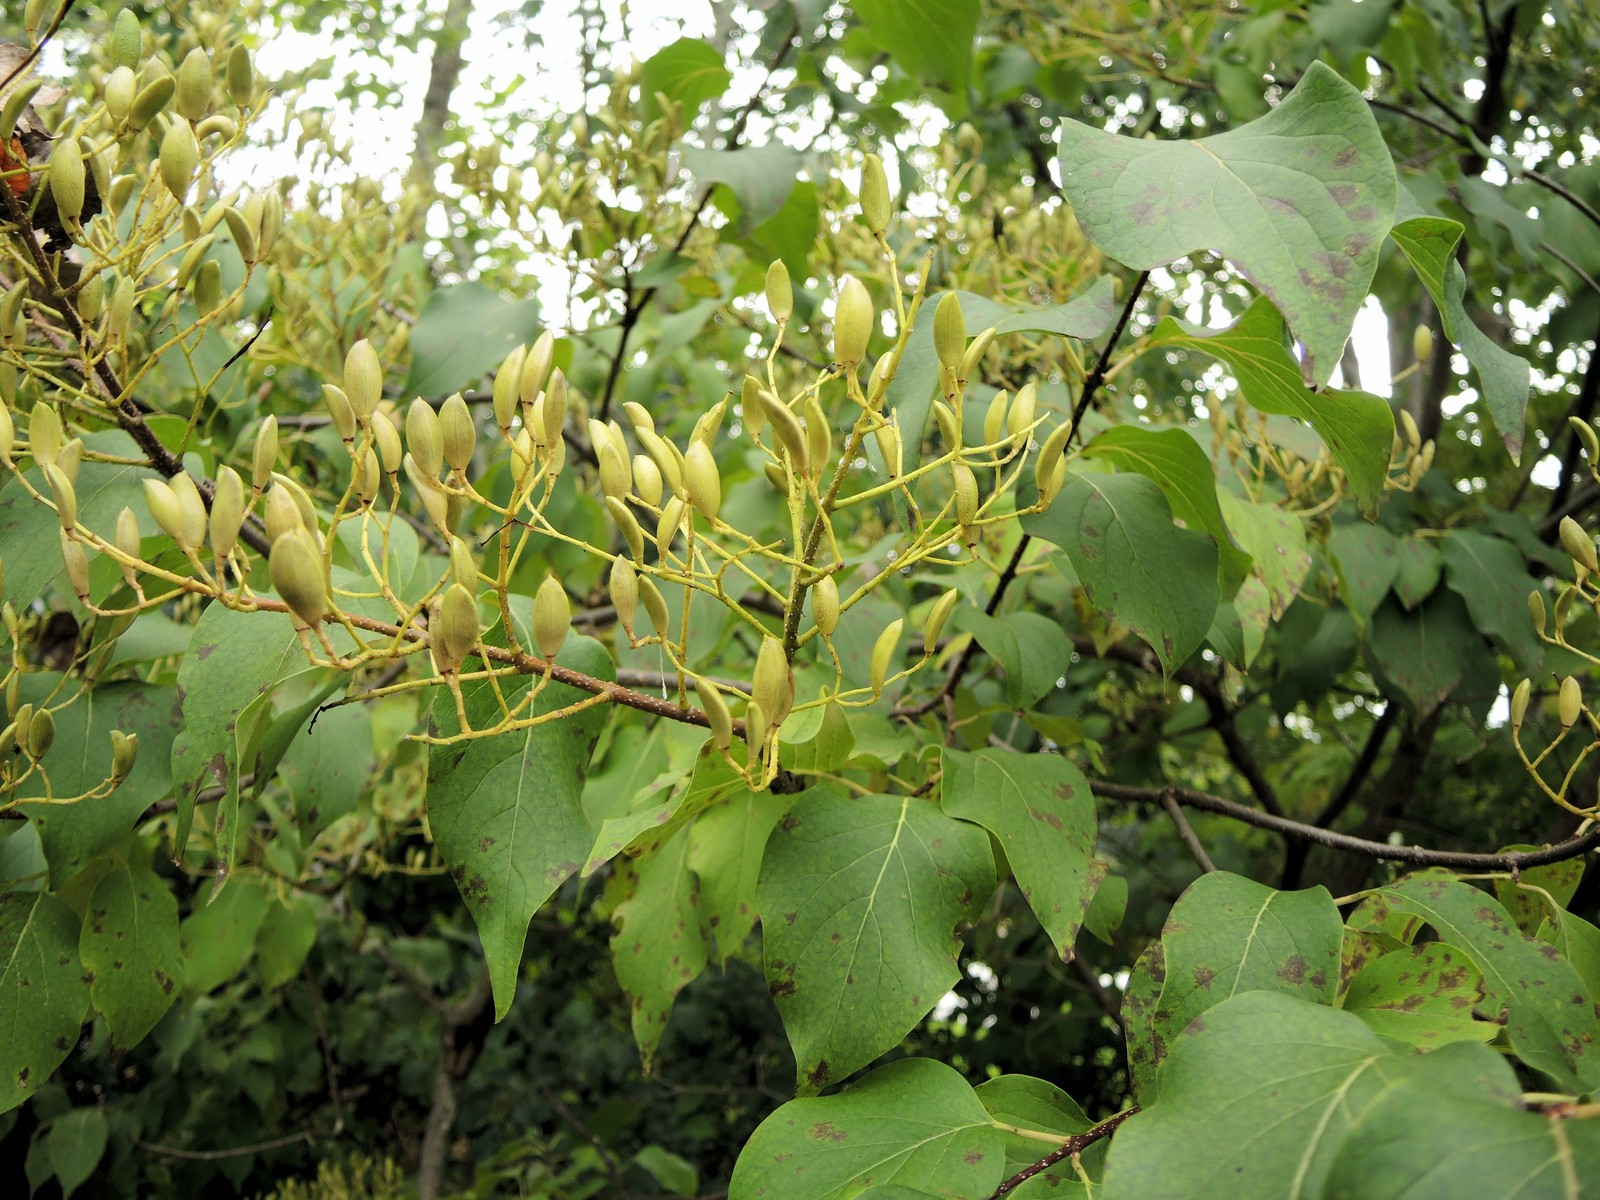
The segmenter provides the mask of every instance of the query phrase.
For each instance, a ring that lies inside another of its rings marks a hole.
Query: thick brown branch
[[[998,1200],[1057,1163],[1079,1154],[1090,1145],[1111,1135],[1125,1121],[1140,1110],[1137,1105],[1119,1113],[1082,1134],[1072,1136],[1060,1147],[1006,1180],[991,1194],[988,1200]]]

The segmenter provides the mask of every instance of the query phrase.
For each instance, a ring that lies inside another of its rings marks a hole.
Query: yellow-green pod
[[[340,437],[347,443],[353,442],[357,431],[357,424],[355,412],[344,389],[332,384],[323,384],[322,388],[324,404]]]
[[[635,491],[646,504],[655,507],[659,505],[664,494],[664,480],[655,460],[648,455],[640,453],[633,456],[632,462],[633,482]]]
[[[522,362],[518,386],[519,397],[523,403],[532,403],[545,388],[553,365],[554,351],[554,337],[550,330],[544,330],[529,349]]]
[[[760,707],[773,725],[780,725],[792,707],[793,699],[793,680],[789,662],[779,639],[769,636],[763,638],[754,669],[751,694],[752,702]]]
[[[978,485],[974,472],[966,463],[958,460],[952,464],[952,472],[957,518],[959,524],[966,527],[972,525],[976,519],[980,501]]]
[[[787,322],[793,313],[793,292],[789,272],[783,260],[775,258],[769,266],[765,281],[765,299],[772,318],[779,323]]]
[[[1527,602],[1530,619],[1537,635],[1544,636],[1547,620],[1545,600],[1542,591],[1536,590],[1529,593]]]
[[[478,565],[476,559],[467,543],[460,536],[451,535],[448,539],[450,572],[453,581],[475,592],[478,584]]]
[[[689,502],[696,509],[709,519],[714,520],[719,512],[722,498],[722,487],[720,474],[714,457],[706,442],[692,441],[685,455],[684,479]]]
[[[603,495],[608,498],[624,499],[632,488],[631,471],[625,450],[619,446],[614,438],[608,437],[604,442],[596,441],[599,480]]]
[[[761,382],[752,376],[746,375],[742,382],[740,406],[740,414],[744,425],[752,437],[759,437],[766,424],[766,417],[764,409],[760,402]]]
[[[548,446],[554,446],[561,442],[570,404],[568,384],[562,371],[554,370],[544,394],[543,415],[543,443]]]
[[[383,372],[376,352],[369,341],[364,338],[355,342],[347,352],[343,372],[344,390],[356,420],[365,425],[382,400]]]
[[[1510,726],[1513,737],[1517,736],[1522,726],[1531,696],[1531,679],[1523,678],[1513,692],[1510,703]]]
[[[879,155],[869,153],[865,156],[861,174],[859,200],[863,221],[874,236],[884,233],[890,220],[891,204],[886,173]]]
[[[430,641],[436,662],[442,673],[454,673],[476,646],[480,629],[478,608],[474,594],[458,582],[446,590],[440,602],[438,614],[438,627]]]
[[[492,388],[492,410],[497,425],[503,433],[508,433],[517,413],[517,409],[521,400],[521,381],[522,371],[527,355],[527,347],[518,344],[502,361],[495,375]]]
[[[118,13],[113,26],[110,50],[113,62],[122,67],[135,68],[139,65],[142,51],[142,34],[137,14],[131,9],[123,8]]]
[[[169,74],[163,73],[146,84],[136,95],[127,116],[127,123],[133,130],[143,130],[161,113],[176,91],[176,80]]]
[[[202,48],[196,47],[187,54],[178,69],[175,107],[181,116],[192,122],[203,120],[210,108],[213,84],[213,72],[209,55]]]
[[[53,743],[56,731],[56,726],[52,711],[46,707],[41,707],[34,712],[28,731],[26,750],[28,757],[36,761],[43,758],[47,754]],[[74,547],[82,555],[82,549],[74,542]]]
[[[44,465],[43,471],[51,491],[62,529],[69,534],[75,529],[78,507],[76,494],[72,483],[57,463]]]
[[[535,642],[545,661],[553,661],[563,645],[570,630],[571,620],[571,606],[566,591],[554,575],[545,578],[536,593],[533,604],[532,625]]]
[[[887,682],[897,649],[904,623],[903,618],[896,618],[883,630],[875,641],[870,660],[870,673],[872,689],[875,695],[882,692]]]
[[[639,577],[640,595],[657,635],[665,641],[670,639],[670,614],[664,598],[654,582],[647,576]]]
[[[51,405],[41,402],[35,404],[29,415],[29,450],[35,462],[41,466],[53,464],[60,453],[65,440],[63,427],[58,414]]]
[[[813,615],[820,633],[824,638],[831,638],[838,625],[841,615],[841,601],[837,583],[831,574],[819,578],[811,590]]]
[[[1592,573],[1600,570],[1600,560],[1597,556],[1595,542],[1578,522],[1569,516],[1564,516],[1560,522],[1559,533],[1562,546],[1578,566]]]
[[[417,397],[408,408],[406,420],[406,445],[419,473],[433,483],[435,487],[444,463],[444,442],[438,414],[426,400]]]
[[[825,413],[815,395],[807,397],[805,422],[806,454],[804,459],[808,476],[814,481],[819,481],[830,461],[832,445],[832,432]]]
[[[695,676],[695,689],[708,722],[715,744],[725,752],[732,746],[733,732],[731,713],[716,684],[708,679]]]
[[[183,549],[190,550],[197,549],[203,545],[207,536],[208,512],[204,501],[193,478],[184,471],[180,471],[169,480],[170,489],[177,502],[181,518],[181,535],[175,539]]]
[[[222,303],[221,264],[212,258],[202,262],[195,273],[192,288],[192,297],[197,312],[203,315],[216,312]]]
[[[1581,686],[1575,678],[1569,675],[1562,680],[1558,695],[1558,715],[1563,731],[1567,730],[1578,720],[1583,710],[1583,703]]]
[[[171,121],[161,143],[158,162],[161,178],[170,193],[181,203],[185,202],[200,160],[199,146],[193,129],[187,120],[179,118]]]
[[[54,199],[58,213],[67,223],[74,224],[78,222],[85,202],[86,174],[81,145],[75,136],[67,136],[57,140],[50,153],[47,174],[51,194]]]
[[[184,527],[183,513],[178,501],[171,488],[164,480],[146,478],[143,482],[143,490],[146,503],[153,517],[164,532],[181,546]]]
[[[857,365],[865,356],[872,331],[874,314],[871,299],[864,285],[853,276],[846,276],[837,301],[834,319],[834,359],[848,369]]]
[[[1001,390],[993,397],[986,411],[983,426],[983,437],[985,445],[993,446],[998,444],[1004,436],[1010,397],[1008,392]]]
[[[960,596],[957,589],[952,588],[943,593],[930,609],[924,624],[923,638],[925,655],[932,655],[935,651],[937,641],[947,620],[959,601]]]
[[[643,561],[643,531],[639,523],[625,502],[615,497],[606,497],[604,503],[607,511],[623,536],[630,553],[636,561]]]
[[[937,305],[934,318],[934,345],[939,362],[954,373],[961,362],[967,347],[965,322],[959,298],[955,292],[946,292]]]
[[[251,101],[254,88],[254,74],[250,54],[247,47],[238,43],[231,50],[225,66],[226,86],[230,100],[238,107],[248,107]]]
[[[137,759],[138,743],[138,734],[113,729],[110,733],[112,752],[112,781],[119,781],[126,778],[131,772]]]
[[[275,486],[266,492],[263,509],[263,517],[269,544],[274,545],[282,537],[303,526],[299,507],[288,488]]]
[[[456,471],[465,471],[470,465],[476,445],[476,426],[469,409],[460,393],[455,393],[446,400],[439,413],[439,426],[442,437],[444,458]]]
[[[275,468],[279,449],[278,424],[276,416],[269,414],[258,428],[252,455],[252,487],[257,494],[266,487]]]
[[[218,558],[227,558],[237,546],[238,535],[243,522],[245,499],[242,477],[231,466],[223,465],[218,469],[210,516],[210,541],[213,552]]]
[[[1030,381],[1019,390],[1009,412],[1006,423],[1006,429],[1013,439],[1025,438],[1031,430],[1036,413],[1037,399],[1037,382]]]
[[[114,534],[114,544],[123,555],[136,560],[142,559],[142,540],[136,516],[130,508],[125,506],[119,511]],[[129,588],[135,586],[138,574],[137,566],[127,563],[119,563],[119,568]]]
[[[620,625],[631,642],[635,639],[634,630],[640,592],[638,575],[630,560],[619,554],[613,559],[608,581],[608,590]]]

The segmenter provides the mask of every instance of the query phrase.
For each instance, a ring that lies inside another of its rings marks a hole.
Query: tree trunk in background
[[[430,76],[421,115],[416,126],[413,155],[408,179],[431,195],[434,191],[434,180],[439,148],[442,143],[445,127],[452,117],[451,99],[464,63],[462,48],[467,35],[473,0],[449,0],[445,13],[435,34]],[[420,210],[416,219],[418,226],[412,233],[420,236],[424,231],[427,209]]]

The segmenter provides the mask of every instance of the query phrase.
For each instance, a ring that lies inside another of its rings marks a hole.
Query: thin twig
[[[988,1200],[998,1200],[1057,1163],[1070,1157],[1075,1157],[1090,1145],[1109,1136],[1126,1120],[1140,1110],[1137,1105],[1119,1113],[1082,1134],[1072,1136],[1060,1147],[1006,1180],[991,1194]]]
[[[190,1161],[209,1162],[262,1153],[302,1143],[313,1146],[317,1139],[308,1129],[294,1134],[262,1142],[226,1149],[203,1151],[192,1151],[147,1142],[134,1137],[133,1144],[139,1149],[166,1157]]]
[[[1180,838],[1188,849],[1204,873],[1211,873],[1217,870],[1216,866],[1184,814],[1176,799],[1168,792],[1163,792],[1161,801],[1177,829]]]

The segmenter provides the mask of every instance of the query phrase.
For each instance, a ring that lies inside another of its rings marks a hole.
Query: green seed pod
[[[469,409],[460,393],[455,393],[446,400],[439,413],[439,422],[445,460],[455,471],[465,471],[470,465],[476,447],[476,427]]]
[[[439,604],[437,626],[430,641],[436,665],[443,674],[452,674],[458,669],[477,644],[480,627],[478,608],[474,593],[459,583],[454,583],[446,590]]]
[[[15,446],[15,426],[8,407],[0,402],[0,463],[8,467],[12,464],[12,457]],[[13,399],[7,396],[7,400]]]
[[[1510,725],[1513,738],[1518,735],[1523,724],[1531,695],[1531,680],[1524,678],[1516,687],[1512,694],[1510,704]]]
[[[238,252],[245,261],[251,263],[258,260],[258,236],[247,215],[230,205],[223,208],[223,216]],[[346,390],[350,390],[347,381]]]
[[[761,382],[752,376],[746,374],[741,385],[740,415],[744,425],[752,437],[759,437],[766,424],[766,418],[764,409],[760,402]]]
[[[806,471],[808,456],[806,432],[791,409],[769,390],[763,388],[759,394],[760,405],[768,422],[773,428],[783,449],[788,453],[794,470],[802,474]]]
[[[936,307],[934,321],[934,343],[939,363],[954,372],[961,362],[967,347],[965,322],[959,299],[955,292],[946,292]]]
[[[1558,715],[1563,731],[1570,729],[1582,714],[1583,702],[1581,687],[1576,679],[1569,675],[1561,681],[1558,697]]]
[[[1415,359],[1419,363],[1427,363],[1431,358],[1434,346],[1434,335],[1430,327],[1423,325],[1418,325],[1413,334],[1413,347]]]
[[[1417,449],[1422,441],[1419,429],[1410,412],[1403,408],[1398,411],[1403,433],[1406,441],[1413,450]]]
[[[269,545],[274,545],[282,537],[304,527],[300,508],[289,488],[275,485],[266,493],[263,516]]]
[[[782,259],[776,259],[769,265],[765,282],[765,299],[773,319],[781,324],[788,321],[793,312],[793,292],[789,272]]]
[[[70,483],[76,484],[84,450],[84,444],[81,438],[75,437],[66,440],[57,456],[55,465],[60,469]]]
[[[754,668],[751,695],[752,703],[759,706],[768,717],[772,725],[780,725],[792,707],[793,699],[793,680],[789,663],[785,655],[782,642],[776,638],[769,636],[763,639]]]
[[[433,524],[448,535],[452,527],[449,517],[448,497],[439,486],[436,475],[430,476],[417,462],[413,453],[407,453],[403,459],[403,468]]]
[[[641,598],[656,633],[663,641],[670,640],[670,614],[663,596],[653,581],[647,576],[641,576],[639,580]]]
[[[64,529],[58,533],[65,572],[74,592],[80,600],[87,601],[89,595],[87,558],[83,543],[70,537]]]
[[[41,759],[46,755],[53,744],[56,728],[52,710],[41,706],[33,715],[28,730],[26,752],[28,757],[36,761]],[[74,546],[81,552],[82,548]]]
[[[347,443],[352,443],[358,430],[355,413],[344,389],[332,384],[323,384],[322,388],[324,404],[340,437]]]
[[[961,417],[951,407],[942,401],[934,401],[934,412],[941,436],[947,450],[952,453],[959,453],[963,445]]]
[[[495,375],[492,390],[492,409],[496,423],[503,433],[508,433],[516,415],[521,396],[521,377],[527,354],[526,346],[518,345],[503,360]]]
[[[830,425],[815,394],[807,397],[806,406],[805,431],[807,448],[806,463],[809,476],[814,481],[820,480],[831,458],[832,441]]]
[[[1062,422],[1047,438],[1035,461],[1035,481],[1041,503],[1048,506],[1054,499],[1064,477],[1059,469],[1063,466],[1065,448],[1072,435],[1073,428],[1070,422]]]
[[[623,409],[631,425],[637,431],[656,433],[653,417],[643,405],[630,401],[623,404]]]
[[[1559,528],[1560,539],[1564,549],[1573,559],[1577,566],[1591,573],[1600,570],[1600,560],[1597,555],[1594,541],[1571,516],[1562,517]]]
[[[603,444],[597,440],[598,474],[602,492],[607,498],[624,499],[631,489],[632,481],[628,458],[613,437],[607,437]]]
[[[1006,421],[1006,429],[1014,440],[1028,437],[1034,421],[1037,403],[1037,384],[1031,381],[1019,390],[1012,405]]]
[[[59,417],[53,406],[40,402],[31,411],[29,421],[29,450],[35,462],[41,466],[46,466],[55,462],[64,443],[64,431]]]
[[[364,506],[370,506],[376,499],[379,492],[383,473],[376,454],[368,443],[364,448],[354,452],[352,460],[352,486],[356,494]]]
[[[300,626],[314,628],[324,619],[328,610],[327,589],[322,560],[309,533],[303,529],[297,529],[273,542],[269,560],[269,572],[273,587],[288,607]]]
[[[692,441],[685,456],[684,480],[690,504],[710,520],[714,520],[719,512],[722,499],[722,486],[720,474],[714,457],[708,445],[700,441]]]
[[[732,745],[733,731],[731,714],[716,684],[708,679],[694,676],[696,692],[708,721],[713,740],[720,749],[727,751]]]
[[[107,311],[106,334],[109,339],[116,340],[125,336],[129,327],[136,300],[136,290],[133,280],[128,276],[119,277],[113,288]]]
[[[1559,594],[1554,606],[1553,617],[1556,628],[1558,632],[1566,626],[1573,605],[1578,595],[1578,589],[1572,585],[1566,585]]]
[[[13,341],[13,331],[19,327],[22,307],[28,291],[27,279],[18,279],[0,300],[0,331],[4,332],[8,345]],[[17,339],[17,345],[21,344],[22,339]]]
[[[382,399],[383,375],[377,354],[369,341],[364,338],[353,343],[346,356],[343,375],[344,390],[355,420],[364,426],[368,421]]]
[[[242,477],[231,467],[223,464],[218,471],[210,515],[210,541],[213,552],[219,558],[227,558],[237,546],[238,534],[243,522],[245,501]]]
[[[890,218],[891,208],[887,177],[880,157],[875,154],[866,154],[861,173],[859,197],[863,221],[874,236],[882,234],[886,229]]]
[[[864,285],[853,276],[846,276],[837,301],[834,319],[834,359],[848,369],[853,369],[865,356],[872,331],[874,315],[871,299]]]
[[[136,560],[142,559],[142,540],[136,516],[129,507],[125,506],[119,512],[115,528],[114,543],[116,547],[123,555]],[[119,563],[119,568],[128,586],[133,588],[136,584],[138,571],[136,566],[128,563]]]
[[[749,769],[753,770],[759,767],[762,749],[764,748],[769,727],[766,715],[758,704],[752,702],[747,704],[744,716],[745,730],[745,738],[749,751],[748,763]]]
[[[379,410],[372,414],[369,421],[369,429],[383,469],[387,474],[394,475],[400,470],[403,455],[403,448],[399,432],[392,420],[386,412]]]
[[[37,42],[44,22],[46,4],[52,0],[26,0],[23,11],[23,28],[29,42]],[[52,15],[59,10],[59,0],[57,0],[57,7],[52,9]]]
[[[664,482],[659,468],[653,459],[645,454],[635,454],[632,460],[633,483],[635,491],[646,504],[654,507],[660,504],[664,491]]]
[[[14,711],[12,724],[10,728],[13,745],[20,750],[25,750],[27,743],[34,711],[33,703],[24,703]]]
[[[153,517],[164,532],[181,546],[184,527],[183,512],[176,497],[168,483],[158,479],[148,478],[143,481],[143,489],[146,503]]]
[[[545,390],[553,364],[554,348],[554,336],[549,330],[544,330],[536,340],[523,358],[518,385],[518,394],[523,403],[532,403],[541,391]]]
[[[1600,462],[1600,440],[1592,424],[1575,416],[1568,417],[1569,425],[1592,461]]]
[[[543,414],[543,443],[548,446],[554,446],[562,441],[562,434],[567,418],[570,405],[568,384],[564,374],[558,369],[553,372],[544,393]]]
[[[708,446],[713,444],[719,432],[726,409],[726,396],[704,413],[697,421],[690,438],[690,443],[702,443]]]
[[[254,445],[252,460],[252,488],[259,494],[266,486],[276,465],[279,445],[277,417],[269,414],[258,429]]]
[[[622,534],[630,552],[636,561],[643,561],[643,531],[633,513],[621,499],[614,497],[606,497],[604,501],[608,513]]]
[[[996,334],[996,328],[991,326],[980,332],[967,348],[956,371],[959,378],[963,380],[969,380],[975,377],[982,358],[994,341]]]
[[[237,135],[238,125],[232,118],[222,114],[213,114],[206,117],[195,126],[195,138],[201,142],[214,135],[226,142],[230,141]]]
[[[142,49],[142,36],[138,16],[133,10],[125,8],[118,12],[114,23],[110,49],[113,62],[121,67],[135,68],[139,65]]]
[[[786,495],[788,491],[788,479],[783,470],[774,463],[768,462],[763,466],[763,472],[770,485],[776,492]]]
[[[187,285],[205,257],[215,240],[215,233],[209,233],[194,241],[185,252],[174,275],[174,285],[181,289]]]
[[[478,585],[478,565],[471,549],[465,541],[457,536],[451,535],[448,540],[448,555],[451,580],[475,593]]]
[[[1005,426],[1008,413],[1009,393],[1000,390],[992,399],[986,411],[983,426],[984,445],[997,445],[1005,433]]]
[[[161,74],[148,83],[137,93],[127,116],[127,123],[133,130],[144,130],[162,111],[176,92],[176,80],[169,74]]]
[[[673,447],[661,437],[653,432],[636,428],[636,435],[647,452],[660,470],[667,491],[675,495],[684,495],[682,472],[677,455],[673,453]]]
[[[48,183],[59,215],[69,224],[77,225],[85,202],[86,174],[81,145],[76,137],[66,136],[56,141],[51,151],[48,162]]]
[[[276,191],[264,193],[257,252],[259,257],[265,259],[272,249],[281,230],[283,216],[282,201]]]
[[[655,542],[659,554],[664,559],[668,556],[671,546],[677,535],[682,531],[689,508],[683,499],[673,496],[668,499],[663,507],[655,535]]]
[[[50,488],[63,531],[69,534],[74,530],[77,519],[77,497],[72,483],[57,464],[51,463],[43,466],[43,472]]]
[[[545,661],[553,661],[563,645],[570,630],[571,620],[571,606],[565,590],[557,579],[552,575],[546,577],[536,593],[533,606],[532,625],[535,642]]]
[[[226,86],[230,100],[239,108],[249,107],[254,89],[254,74],[250,55],[247,47],[238,43],[231,50],[225,66]]]
[[[409,407],[406,419],[406,444],[420,474],[436,486],[444,461],[444,440],[438,415],[426,400],[417,397]]]
[[[887,682],[904,623],[903,618],[896,618],[883,630],[875,641],[870,660],[870,673],[872,688],[874,695],[881,693]]]
[[[930,656],[935,652],[937,641],[948,618],[960,599],[959,591],[952,588],[942,594],[929,611],[924,623],[923,638],[925,656]]]
[[[112,781],[120,781],[127,778],[134,767],[137,758],[138,744],[138,734],[113,729],[110,733],[112,752]]]
[[[897,426],[886,423],[874,429],[874,436],[890,476],[894,477],[901,474],[902,448]]]
[[[0,140],[9,141],[18,121],[42,85],[42,80],[34,77],[17,83],[6,92],[0,103]]]
[[[192,122],[198,122],[206,116],[211,104],[213,81],[212,65],[209,56],[203,49],[196,47],[187,54],[178,70],[175,107],[181,116]]]
[[[958,460],[952,464],[952,474],[958,524],[970,526],[976,521],[980,500],[978,485],[974,472],[966,463]]]
[[[192,288],[193,302],[197,311],[202,314],[214,313],[220,307],[222,299],[221,272],[220,262],[209,259],[201,264],[194,277]]]
[[[636,571],[629,559],[619,555],[613,559],[609,575],[608,589],[618,620],[630,642],[635,639],[634,630],[639,600],[639,579]]]
[[[181,518],[181,535],[175,538],[184,550],[197,549],[204,544],[207,536],[208,513],[204,502],[192,477],[181,471],[170,479],[168,485],[178,505]]]
[[[838,625],[841,614],[841,602],[837,583],[832,575],[825,575],[819,579],[811,589],[813,615],[820,633],[825,638],[831,638]]]
[[[1546,609],[1544,596],[1541,591],[1536,590],[1529,593],[1527,602],[1530,618],[1537,635],[1543,636],[1546,629]]]
[[[185,203],[200,161],[199,146],[193,129],[187,120],[178,119],[170,122],[166,133],[162,139],[159,155],[159,167],[162,180],[170,193],[181,203]]]
[[[83,283],[77,294],[76,305],[80,317],[86,325],[92,325],[98,318],[104,307],[105,291],[105,273],[96,273]]]

